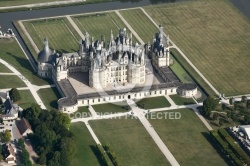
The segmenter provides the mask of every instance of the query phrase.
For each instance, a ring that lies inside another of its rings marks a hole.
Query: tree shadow
[[[185,102],[182,104],[187,105],[194,104],[196,103],[189,101],[191,102]]]
[[[213,141],[211,135],[210,137],[209,133],[205,132],[201,132],[201,133],[205,138],[213,147],[220,156],[227,164],[229,166],[233,166],[233,165],[229,158],[228,159],[224,153],[222,153],[222,152],[218,146],[217,147],[216,142]]]
[[[98,161],[101,166],[105,166],[106,165],[102,158],[102,157],[99,152],[97,148],[95,148],[97,147],[93,145],[89,145],[91,149],[95,155],[98,160]]]

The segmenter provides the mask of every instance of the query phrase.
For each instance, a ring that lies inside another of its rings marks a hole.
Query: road
[[[219,97],[220,94],[214,87],[206,78],[195,66],[187,57],[179,48],[179,47],[176,46],[173,41],[169,38],[170,44],[171,42],[172,48],[178,49],[177,50],[182,56],[189,64],[199,75],[209,86]],[[157,24],[156,23],[143,8],[140,8],[142,11],[149,19],[157,28],[160,26]],[[164,36],[167,37],[167,36],[164,32]]]
[[[167,147],[161,139],[150,123],[145,117],[145,114],[149,111],[137,107],[134,101],[132,100],[126,100],[127,102],[130,106],[132,110],[128,112],[122,113],[113,114],[105,115],[98,115],[90,104],[89,108],[89,112],[90,111],[92,115],[91,117],[74,119],[71,120],[72,123],[79,122],[84,122],[86,125],[96,143],[101,144],[88,122],[89,120],[108,119],[125,116],[130,116],[132,115],[138,118],[141,122],[152,138],[170,163],[171,165],[175,165],[178,166],[179,164]],[[168,99],[171,104],[171,106],[162,108],[151,109],[150,112],[156,112],[176,110],[177,109],[188,108],[192,109],[209,131],[213,129],[197,109],[197,107],[202,105],[202,103],[193,104],[189,105],[183,105],[179,106],[174,103],[168,95],[165,95],[166,99]]]
[[[35,100],[41,107],[42,109],[46,109],[45,105],[44,104],[34,88],[34,87],[21,73],[8,63],[2,59],[0,57],[0,63],[1,63],[7,67],[21,79],[26,85],[29,89]]]
[[[12,6],[8,6],[0,7],[0,10],[11,9],[26,8],[33,9],[31,8],[39,7],[52,6],[57,5],[70,4],[74,3],[83,2],[87,0],[65,0],[63,1],[58,1],[50,2],[40,3],[30,4],[22,5]]]

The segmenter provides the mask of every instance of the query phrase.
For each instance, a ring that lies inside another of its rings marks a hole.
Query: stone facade
[[[54,78],[57,82],[63,79],[67,79],[70,73],[83,72],[89,72],[89,86],[95,88],[105,88],[109,84],[122,84],[126,83],[141,84],[145,82],[145,55],[144,46],[136,44],[134,46],[132,43],[132,34],[128,35],[126,32],[126,29],[121,29],[117,37],[115,39],[111,30],[110,41],[106,48],[103,36],[100,41],[94,41],[94,38],[90,39],[90,37],[88,33],[85,34],[85,39],[81,41],[80,40],[78,52],[70,53],[64,53],[60,55],[54,51],[49,48],[48,41],[49,40],[45,39],[45,46],[43,50],[39,53],[38,58],[38,75],[42,77]]]
[[[100,40],[94,41],[87,32],[85,35],[85,39],[79,42],[79,48],[78,52],[59,54],[49,48],[48,41],[46,38],[45,43],[45,47],[38,55],[38,75],[42,77],[47,77],[54,80],[59,89],[64,89],[68,95],[66,95],[58,101],[58,109],[65,113],[71,113],[76,111],[79,106],[87,106],[91,104],[98,104],[112,102],[124,101],[127,99],[141,99],[145,97],[153,97],[178,93],[183,96],[187,97],[191,97],[197,93],[197,88],[190,93],[185,91],[185,89],[179,90],[179,87],[183,85],[169,67],[170,63],[170,53],[169,49],[170,45],[169,38],[164,36],[163,27],[159,26],[159,31],[155,36],[152,43],[144,46],[137,43],[133,46],[132,38],[132,34],[128,35],[125,28],[120,30],[116,38],[115,39],[111,30],[110,39],[106,47],[103,35]],[[67,86],[63,88],[63,85],[68,85],[68,83],[62,84],[68,77],[71,73],[86,72],[88,73],[88,86],[95,89],[104,88],[110,85],[114,87],[121,85],[125,87],[127,82],[136,85],[135,87],[126,91],[121,91],[113,90],[101,92],[85,93],[80,95],[76,95],[69,93],[74,91],[71,87]],[[153,68],[157,71],[164,81],[164,83],[149,85],[144,84],[146,80],[146,62],[145,57],[150,59],[146,61],[152,64]]]

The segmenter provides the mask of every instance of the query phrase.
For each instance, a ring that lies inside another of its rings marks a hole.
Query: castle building
[[[169,49],[170,45],[169,37],[165,37],[162,26],[160,26],[159,31],[154,37],[152,44],[145,45],[133,44],[132,38],[132,34],[127,34],[126,29],[121,29],[115,38],[111,30],[110,39],[106,46],[104,37],[102,36],[100,40],[95,40],[86,32],[84,39],[79,42],[79,49],[77,52],[60,54],[49,48],[48,39],[45,39],[45,45],[43,49],[38,55],[38,76],[52,79],[55,83],[59,91],[63,94],[63,98],[58,100],[58,109],[65,113],[71,113],[76,111],[81,106],[87,106],[91,104],[97,104],[123,101],[127,99],[141,99],[145,97],[153,97],[178,93],[186,97],[191,97],[197,93],[197,86],[188,89],[184,86],[179,90],[177,89],[183,85],[174,73],[169,67],[170,63],[170,53]],[[88,73],[81,76],[88,79],[88,86],[92,89],[99,90],[97,89],[108,88],[103,91],[90,91],[77,94],[73,86],[68,79],[71,73]],[[147,84],[146,79],[153,79],[153,77],[146,77],[150,73],[147,71],[154,72],[146,65],[152,64],[153,68],[163,80],[161,83],[159,81],[151,85]],[[112,87],[116,87],[116,85],[126,87],[121,91],[115,88],[111,90],[109,84]],[[126,84],[131,84],[136,85],[132,88]]]
[[[122,84],[126,83],[141,84],[145,82],[145,55],[144,46],[140,45],[137,42],[134,46],[132,43],[132,34],[128,35],[125,28],[123,30],[121,29],[117,37],[115,39],[111,30],[110,41],[106,49],[105,46],[104,37],[101,37],[101,40],[94,41],[94,38],[90,39],[90,37],[88,33],[85,34],[85,39],[81,41],[80,40],[78,52],[71,53],[67,53],[59,54],[49,48],[48,39],[45,39],[45,44],[44,48],[38,55],[38,75],[42,77],[46,77],[51,78],[57,81],[68,78],[68,74],[72,73],[81,72],[89,72],[89,86],[95,88],[105,88],[109,84]]]

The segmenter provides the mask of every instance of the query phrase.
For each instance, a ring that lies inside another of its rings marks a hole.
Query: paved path
[[[86,126],[88,129],[90,133],[94,140],[95,140],[96,144],[101,144],[99,140],[94,132],[90,126],[88,122],[89,121],[85,121]]]
[[[146,44],[144,42],[134,30],[130,25],[123,17],[119,12],[118,10],[115,10],[115,12],[119,18],[120,18],[130,31],[142,45]]]
[[[55,87],[55,86],[53,83],[52,85],[48,85],[40,86],[33,85],[34,90],[37,91],[40,89],[43,89]],[[21,90],[29,90],[29,87],[19,87],[16,89]],[[0,89],[0,92],[6,92],[12,89],[10,88],[6,88],[4,89]]]
[[[150,123],[145,117],[146,116],[142,116],[146,110],[145,110],[138,108],[133,100],[127,100],[127,102],[130,106],[134,113],[134,115],[139,117],[139,119],[143,125],[155,142],[159,148],[165,156],[172,166],[179,166],[179,164],[172,154],[171,153],[167,147],[159,136]]]
[[[199,110],[195,107],[192,108],[196,114],[203,123],[207,128],[209,131],[213,130],[209,123],[208,123],[204,117],[200,114]]]
[[[66,17],[71,24],[80,36],[82,39],[85,39],[85,37],[79,28],[72,19],[69,15],[66,15]]]
[[[41,89],[51,88],[56,87],[53,83],[52,85],[45,85],[41,86],[33,85],[34,89],[37,91]]]
[[[63,1],[58,1],[50,2],[42,3],[28,4],[24,5],[10,6],[0,7],[0,10],[7,9],[25,8],[31,8],[31,9],[36,7],[51,6],[55,5],[70,4],[72,3],[83,2],[87,0],[65,0]]]
[[[17,75],[14,73],[0,73],[0,75]]]
[[[46,108],[39,96],[31,83],[18,71],[12,66],[2,59],[0,57],[0,63],[4,64],[7,67],[14,73],[17,75],[18,75],[19,78],[24,81],[24,82],[27,86],[32,94],[37,103],[41,106],[42,109],[46,109]]]
[[[91,105],[89,105],[88,108],[93,117],[97,117],[98,115],[97,114]]]
[[[174,43],[171,39],[169,39],[171,44],[173,45],[172,47],[176,49],[177,49],[177,50],[189,64],[199,75],[210,87],[217,95],[221,95],[220,94],[214,87],[205,77],[194,65],[187,57]],[[156,24],[156,23],[143,8],[140,7],[140,8],[143,12],[151,21],[158,29],[159,25]],[[167,36],[164,32],[164,36],[167,37]]]
[[[170,95],[165,95],[165,98],[170,102],[171,106],[176,106],[175,102],[168,96]]]

